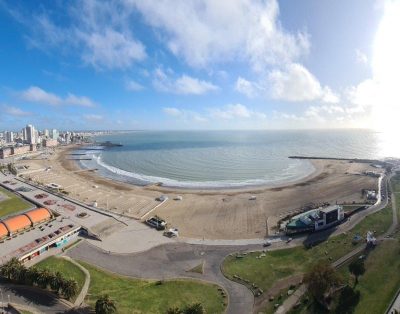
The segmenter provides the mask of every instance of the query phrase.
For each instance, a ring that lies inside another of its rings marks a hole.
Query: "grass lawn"
[[[376,231],[379,235],[388,229],[392,221],[392,217],[391,206],[388,207],[363,219],[359,224],[346,234],[339,235],[309,249],[302,247],[278,250],[267,252],[265,257],[255,258],[261,254],[258,252],[249,254],[240,259],[233,256],[228,256],[225,260],[222,268],[225,275],[230,279],[235,280],[232,276],[237,275],[243,279],[249,280],[250,284],[254,283],[266,292],[277,280],[294,275],[303,273],[313,264],[318,260],[331,258],[333,261],[348,253],[356,247],[351,243],[355,234],[365,235],[368,230]]]
[[[107,294],[116,301],[117,305],[118,313],[150,313],[164,313],[170,307],[182,307],[189,304],[200,303],[204,306],[206,313],[223,313],[225,309],[224,300],[218,288],[218,286],[201,282],[188,280],[179,280],[163,281],[161,285],[154,281],[142,280],[119,276],[99,269],[87,263],[79,262],[90,272],[91,278],[91,282],[89,290],[90,297],[85,300],[90,306],[94,306],[96,300],[103,294]]]
[[[384,313],[386,309],[400,285],[400,243],[397,241],[385,241],[377,246],[368,257],[365,263],[366,273],[359,278],[359,282],[356,288],[361,294],[361,298],[355,310],[355,313]]]
[[[67,260],[61,258],[53,257],[53,256],[46,259],[35,265],[35,267],[40,268],[47,268],[54,272],[58,271],[62,273],[66,278],[72,278],[76,280],[78,284],[78,291],[77,296],[82,288],[84,284],[85,280],[85,276],[81,269]]]
[[[369,254],[365,262],[365,267],[366,271],[363,275],[359,277],[359,282],[354,289],[360,291],[360,299],[354,310],[353,314],[376,313],[384,313],[391,301],[400,285],[400,258],[400,242],[391,240],[382,242]],[[352,287],[354,286],[354,278],[348,271],[348,263],[340,268],[339,271],[344,281]],[[292,314],[309,314],[313,313],[310,301],[308,303],[290,312]]]
[[[0,188],[0,193],[5,195],[8,197],[4,200],[0,202],[0,218],[11,214],[15,214],[19,212],[30,208],[34,206],[34,205],[30,203],[10,192],[1,187]]]

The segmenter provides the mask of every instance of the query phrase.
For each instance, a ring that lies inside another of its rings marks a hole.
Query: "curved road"
[[[109,271],[119,274],[136,278],[151,279],[191,278],[208,281],[222,286],[228,292],[229,300],[227,312],[237,314],[251,313],[253,308],[254,298],[252,292],[244,286],[235,282],[231,281],[224,277],[220,269],[220,266],[227,255],[233,252],[252,249],[251,246],[227,246],[223,247],[219,246],[211,246],[193,245],[181,243],[163,245],[142,253],[126,254],[122,255],[118,254],[110,254],[95,247],[85,241],[67,252],[67,255],[75,259],[84,261]],[[202,275],[187,271],[201,263],[204,261],[204,274]],[[254,249],[260,249],[259,245],[252,248]]]

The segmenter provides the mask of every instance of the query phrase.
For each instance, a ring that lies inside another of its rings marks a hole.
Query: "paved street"
[[[157,247],[143,253],[131,254],[110,254],[95,247],[89,244],[85,241],[69,251],[67,255],[75,259],[82,260],[98,266],[102,268],[119,274],[138,278],[151,279],[193,278],[205,280],[216,283],[223,287],[227,290],[230,300],[228,309],[228,313],[242,314],[252,312],[254,298],[252,293],[244,286],[226,279],[220,271],[220,266],[224,258],[230,253],[242,250],[257,249],[261,249],[261,245],[253,246],[209,246],[193,245],[181,243],[173,244],[168,244]],[[206,261],[203,275],[186,271],[200,264],[202,261]]]
[[[46,314],[67,313],[75,313],[66,305],[52,294],[44,292],[39,289],[28,287],[23,286],[0,283],[0,287],[2,294],[4,302],[8,302],[8,296],[10,296],[10,302],[29,306],[35,308],[38,312]],[[0,296],[0,303],[1,301],[1,293]]]

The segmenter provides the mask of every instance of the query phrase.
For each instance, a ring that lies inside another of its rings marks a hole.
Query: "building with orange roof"
[[[12,217],[7,219],[3,221],[3,223],[9,231],[9,235],[13,234],[26,229],[32,226],[32,223],[29,218],[25,215],[17,215],[19,216]]]
[[[0,239],[4,238],[4,237],[8,236],[8,230],[5,225],[1,222],[0,223]]]
[[[25,215],[29,218],[33,225],[51,219],[52,216],[49,210],[45,208],[39,208],[32,210],[25,213]]]

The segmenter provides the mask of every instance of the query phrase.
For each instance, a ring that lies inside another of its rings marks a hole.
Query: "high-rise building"
[[[24,142],[27,141],[27,135],[26,128],[23,128],[22,131],[22,138]]]
[[[49,138],[49,130],[47,129],[45,129],[44,132],[43,131],[45,137],[48,138]]]
[[[52,139],[57,140],[59,136],[59,132],[55,129],[52,129],[51,133],[51,137]]]
[[[6,132],[6,136],[5,138],[7,143],[11,143],[14,142],[14,133],[10,131],[8,131]]]
[[[27,125],[25,129],[26,129],[26,133],[27,137],[26,140],[28,144],[35,144],[36,142],[36,134],[35,129],[33,125]]]

